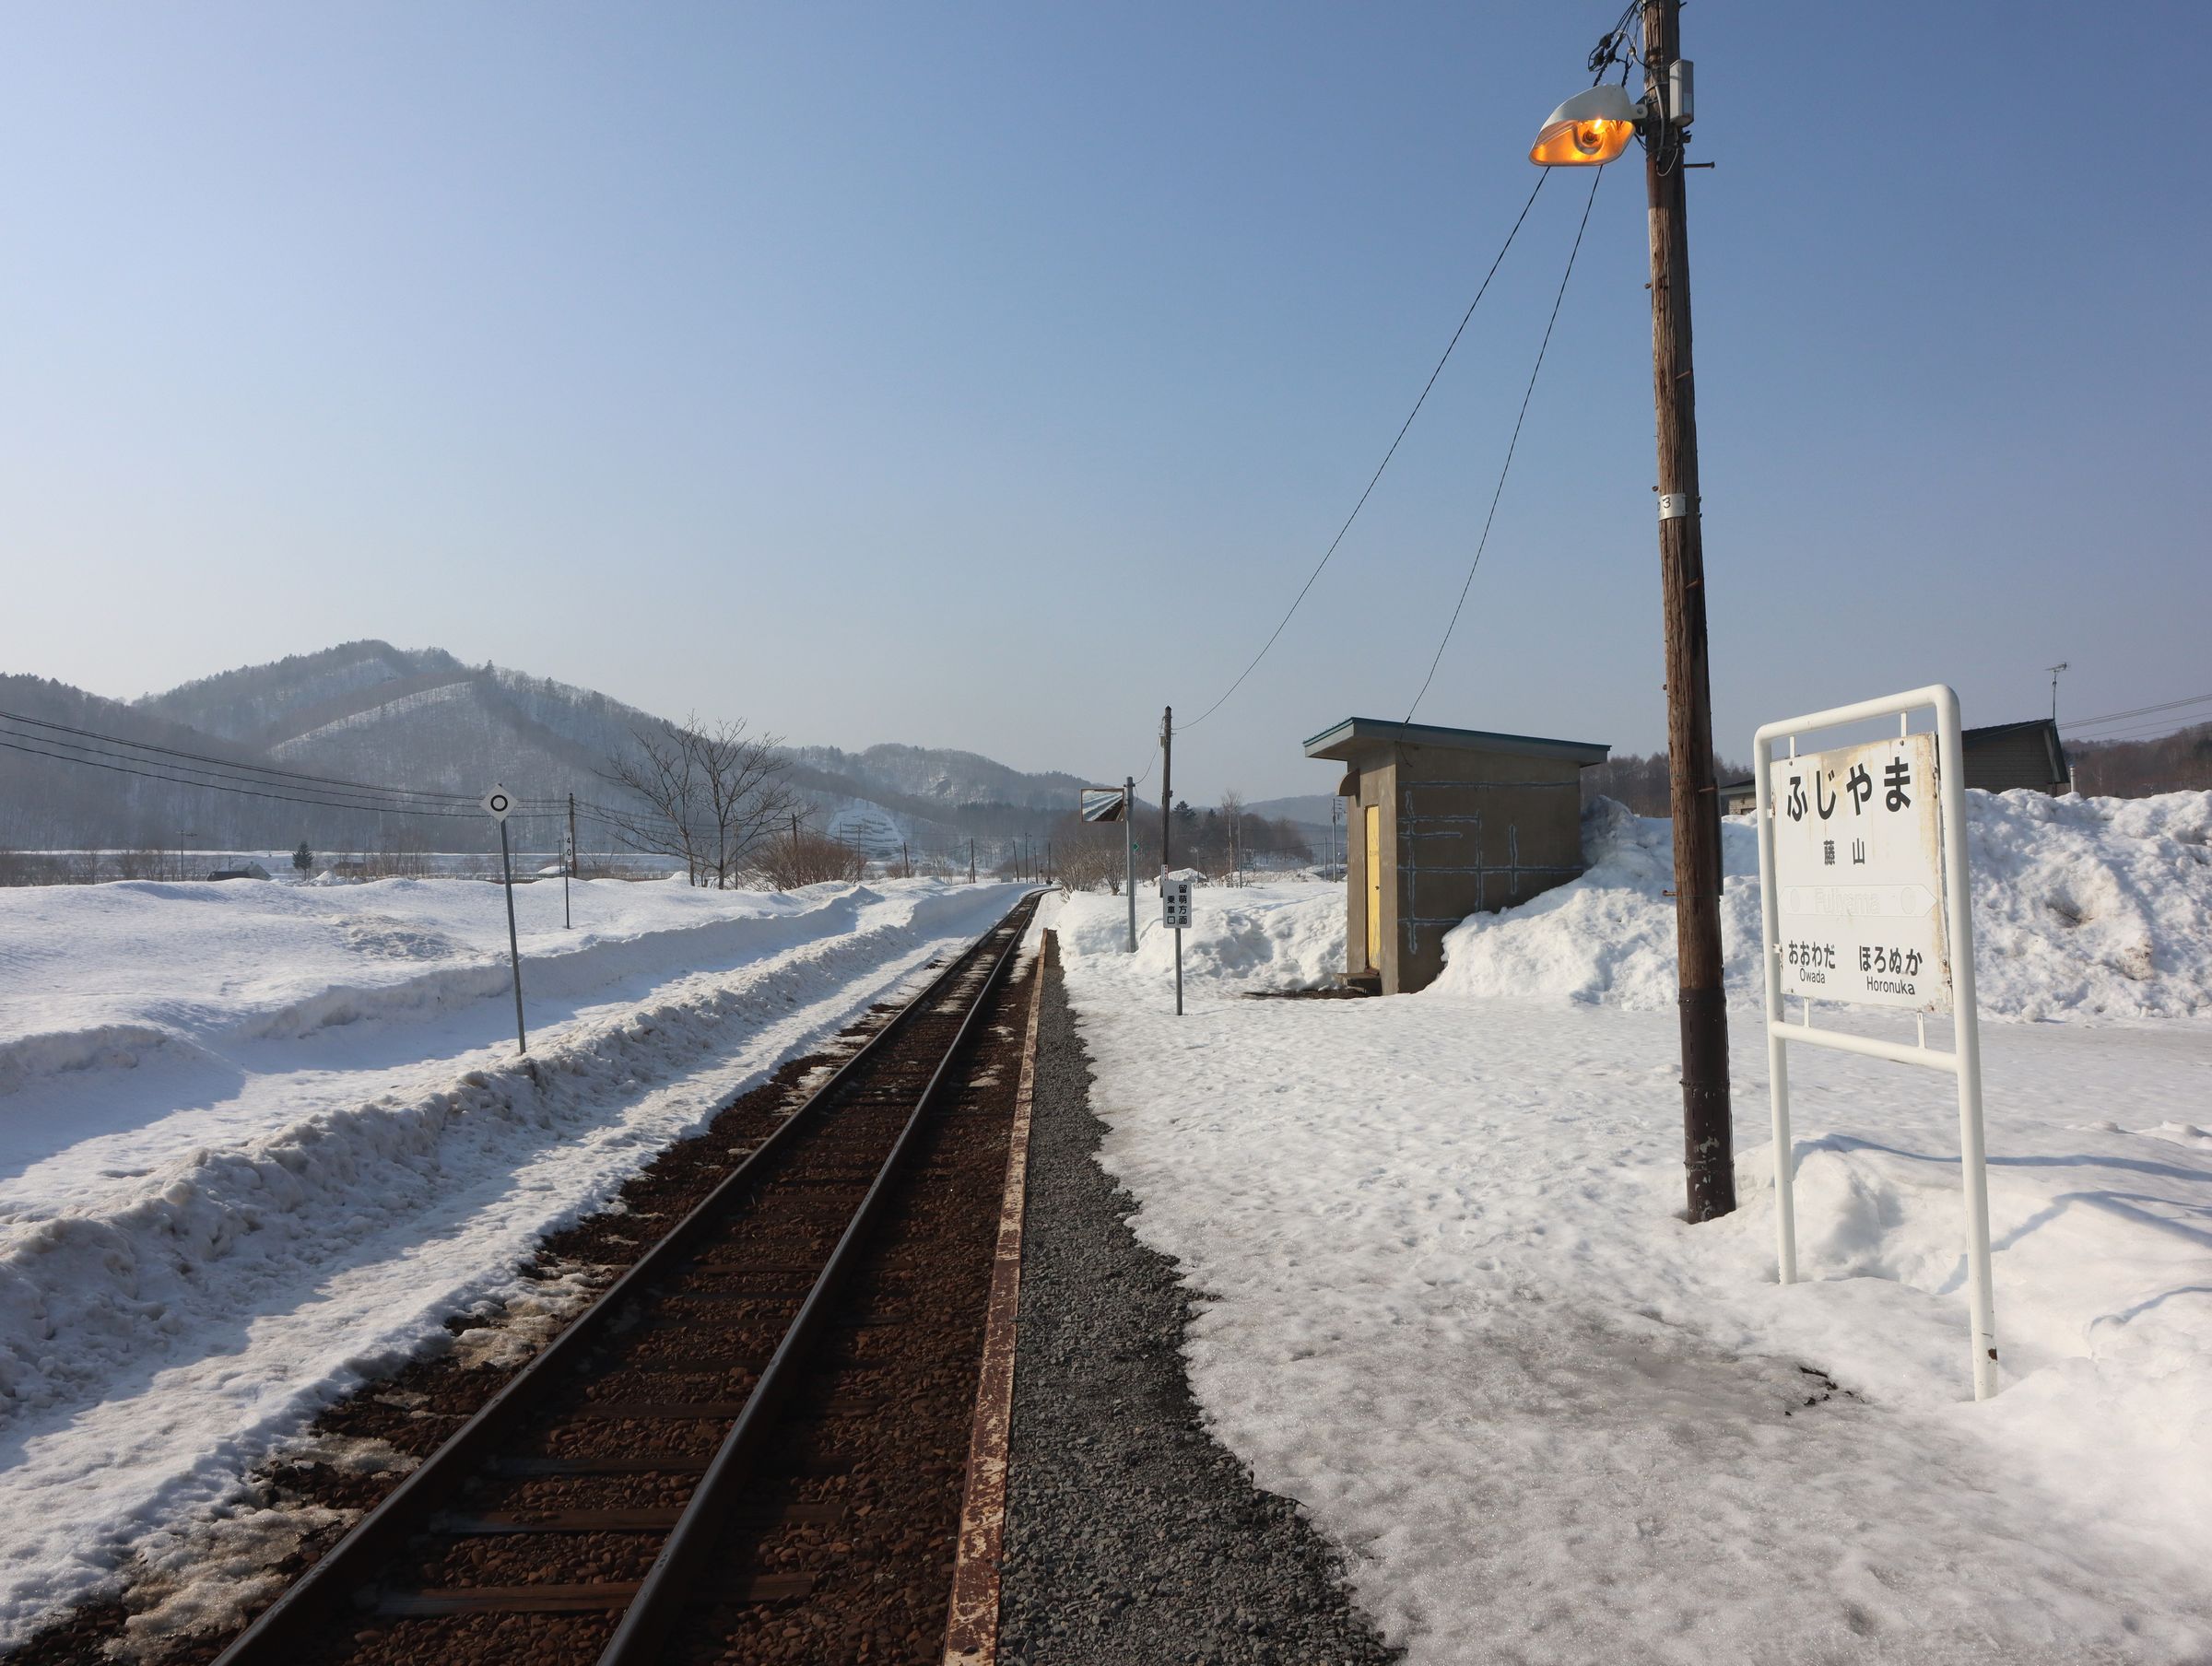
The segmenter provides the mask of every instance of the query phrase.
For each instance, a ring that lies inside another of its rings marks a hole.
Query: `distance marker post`
[[[503,882],[510,937],[511,959],[518,1041],[518,1053],[526,1055],[527,1049],[520,977],[519,944],[512,896],[511,851],[506,824],[513,802],[502,786],[496,784],[481,800],[482,806],[499,826],[501,846]]]

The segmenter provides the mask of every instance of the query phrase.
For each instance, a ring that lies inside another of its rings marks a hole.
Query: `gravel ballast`
[[[1062,986],[1055,939],[1048,936],[1030,1145],[1000,1629],[1000,1660],[1032,1666],[1128,1666],[1132,1661],[1285,1666],[1367,1666],[1398,1659],[1349,1601],[1338,1556],[1286,1498],[1257,1489],[1242,1463],[1209,1435],[1188,1387],[1180,1349],[1191,1311],[1172,1262],[1138,1244],[1126,1221],[1136,1205],[1094,1159],[1104,1128],[1089,1111],[1089,1066]]]

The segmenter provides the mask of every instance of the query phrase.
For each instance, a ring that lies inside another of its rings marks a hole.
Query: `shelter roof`
[[[1462,729],[1350,716],[1304,742],[1306,756],[1351,762],[1378,749],[1400,745],[1451,748],[1479,752],[1561,759],[1583,767],[1606,761],[1610,745]]]

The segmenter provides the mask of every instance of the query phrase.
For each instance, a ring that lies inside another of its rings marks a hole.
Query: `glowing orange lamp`
[[[1545,123],[1530,152],[1530,160],[1540,167],[1601,165],[1618,158],[1635,134],[1640,112],[1621,86],[1610,84],[1592,88],[1562,103]]]

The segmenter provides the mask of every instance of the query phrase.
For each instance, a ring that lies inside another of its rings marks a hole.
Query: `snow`
[[[1967,795],[1979,1007],[1985,1018],[2173,1016],[2212,1013],[2212,792],[2176,793],[2145,800],[2055,799],[2025,791],[1996,795],[1976,791]],[[1675,994],[1671,826],[1600,799],[1584,815],[1585,876],[1507,913],[1474,916],[1447,934],[1443,987],[1462,996],[1560,996],[1647,1009],[1672,1008]],[[1723,927],[1731,1002],[1756,1008],[1761,998],[1756,953],[1759,926],[1756,828],[1747,815],[1724,822]]]
[[[1124,954],[1121,899],[1077,896],[1057,913],[1070,993],[1095,1064],[1105,1165],[1139,1200],[1138,1234],[1178,1261],[1198,1305],[1185,1351],[1207,1417],[1264,1485],[1296,1498],[1347,1555],[1359,1601],[1418,1666],[1464,1661],[2183,1661],[2212,1651],[2212,1063],[2211,794],[2124,803],[1975,795],[1971,809],[1980,957],[2002,1394],[1974,1404],[1968,1368],[1955,1103],[1940,1076],[1827,1053],[1792,1062],[1801,1284],[1776,1285],[1764,1053],[1753,1007],[1732,1015],[1739,1211],[1699,1227],[1684,1224],[1665,828],[1608,807],[1590,819],[1590,874],[1522,909],[1460,927],[1444,979],[1419,996],[1371,1001],[1247,1001],[1248,990],[1309,983],[1341,948],[1341,886],[1202,889],[1185,952],[1186,1017],[1173,1015],[1165,933],[1147,919],[1138,955]],[[1745,956],[1747,827],[1729,827],[1732,988],[1756,1001]],[[1823,1023],[1909,1036],[1899,1018],[1821,1009]]]
[[[515,1058],[503,901],[498,886],[435,878],[344,886],[138,883],[0,891],[0,1644],[18,1638],[50,1607],[97,1588],[135,1548],[154,1555],[170,1522],[232,1497],[240,1474],[380,1364],[444,1342],[449,1314],[522,1294],[515,1270],[543,1233],[600,1206],[642,1162],[1000,918],[1021,887],[912,881],[815,886],[785,895],[695,890],[679,882],[579,882],[571,887],[576,929],[563,930],[559,886],[516,888],[530,1057]]]

